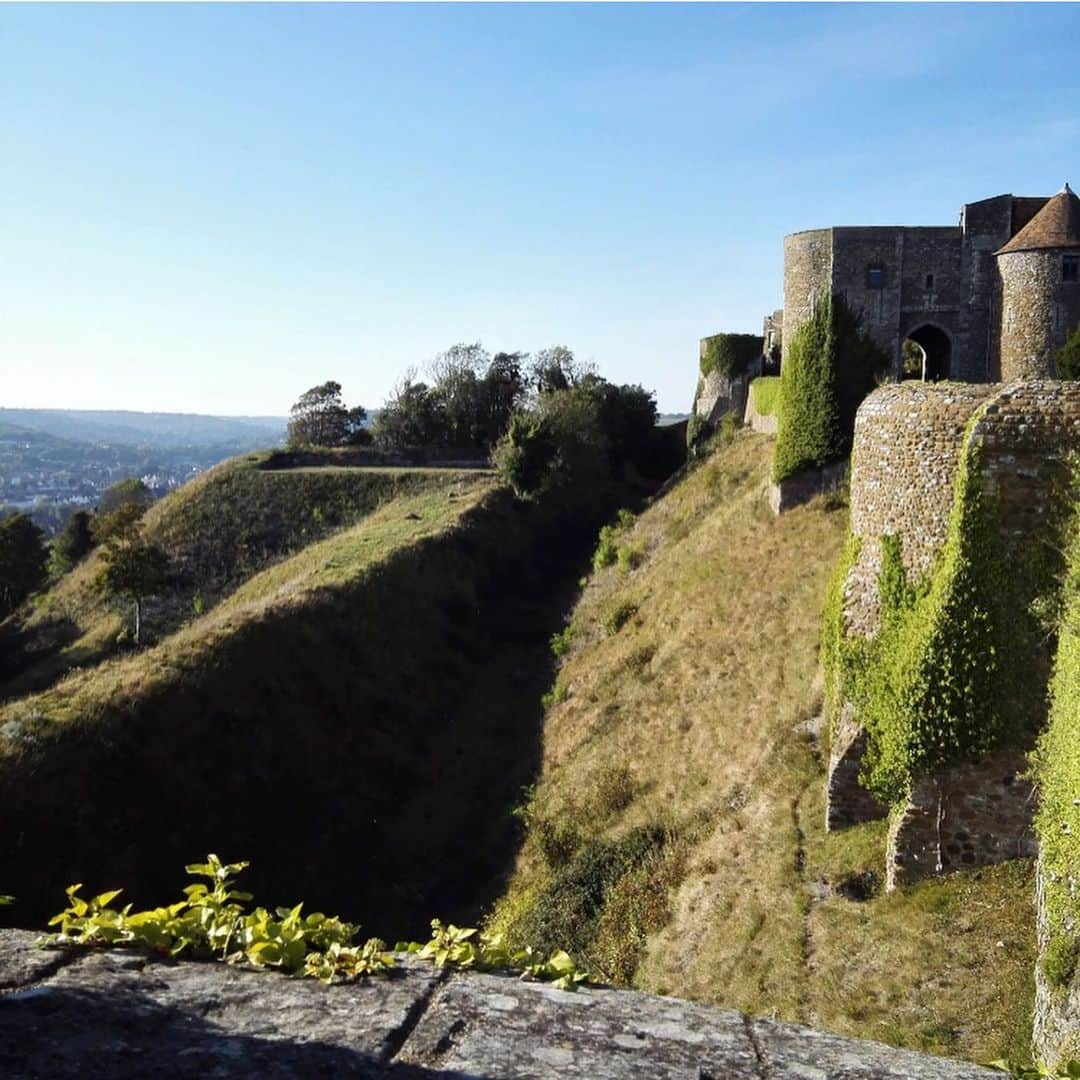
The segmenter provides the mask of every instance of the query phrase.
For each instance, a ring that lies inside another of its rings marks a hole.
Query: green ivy
[[[1063,993],[1074,980],[1080,955],[1080,806],[1077,799],[1080,788],[1080,511],[1076,513],[1068,546],[1056,655],[1050,691],[1051,706],[1048,727],[1041,737],[1035,757],[1035,773],[1041,793],[1035,826],[1039,841],[1044,911],[1049,940],[1040,960],[1043,977],[1052,989]]]
[[[700,361],[700,371],[703,378],[714,371],[724,378],[730,379],[745,373],[751,363],[762,355],[764,338],[756,335],[724,333],[705,338]]]
[[[860,317],[851,310],[843,296],[826,294],[814,306],[810,318],[793,334],[782,369],[779,405],[779,428],[773,463],[773,477],[776,482],[802,469],[819,468],[847,457],[851,449],[855,415],[859,404],[889,367],[890,357],[861,330]]]
[[[840,703],[850,701],[869,738],[861,779],[883,802],[896,803],[907,796],[914,774],[978,756],[999,746],[1025,746],[1037,725],[1047,658],[1044,632],[1034,614],[1036,600],[1052,591],[1058,566],[1052,546],[1006,541],[1001,534],[996,506],[986,494],[981,481],[981,454],[968,429],[956,478],[950,523],[943,551],[925,580],[910,583],[904,570],[899,537],[881,537],[882,559],[878,585],[881,614],[880,627],[873,640],[847,634],[843,621],[843,581],[858,555],[857,540],[850,541],[830,592],[823,627],[822,656],[833,723]]]
[[[780,404],[782,378],[778,376],[763,376],[753,380],[750,384],[749,391],[754,410],[758,415],[765,416],[777,415]]]
[[[60,929],[45,943],[56,946],[137,947],[171,957],[188,956],[278,969],[285,973],[317,978],[324,982],[385,974],[397,967],[396,951],[434,962],[435,966],[483,970],[516,970],[521,976],[552,981],[558,988],[573,989],[588,977],[562,949],[543,956],[530,947],[510,950],[499,935],[431,920],[432,935],[428,943],[398,942],[392,953],[377,937],[354,945],[359,927],[318,912],[303,916],[301,904],[271,912],[261,907],[245,908],[252,895],[235,889],[235,879],[247,866],[247,862],[224,863],[212,853],[206,863],[186,866],[189,875],[206,879],[185,888],[183,899],[165,907],[136,912],[128,905],[121,909],[112,906],[122,891],[113,889],[87,900],[79,896],[81,884],[67,888],[68,906],[48,923]]]

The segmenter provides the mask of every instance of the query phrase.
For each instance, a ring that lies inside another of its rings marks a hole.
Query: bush
[[[596,936],[601,916],[611,892],[623,876],[642,864],[663,847],[666,838],[662,828],[653,825],[636,829],[619,841],[595,839],[582,846],[566,863],[559,866],[554,880],[520,921],[513,934],[542,951],[553,941],[576,957],[586,956]]]
[[[859,318],[850,308],[842,295],[825,295],[815,305],[810,319],[795,331],[781,377],[779,428],[773,463],[773,479],[778,481],[802,469],[818,468],[845,458],[850,454],[856,409],[890,365],[889,356],[861,331]]]
[[[617,561],[620,572],[625,574],[638,567],[642,564],[645,558],[645,545],[643,540],[638,540],[631,543],[619,546],[617,554]]]
[[[593,553],[592,563],[595,572],[614,564],[618,557],[619,547],[617,541],[618,530],[615,526],[607,525],[601,528],[597,547]]]
[[[613,636],[619,632],[627,622],[635,616],[639,609],[635,602],[628,600],[623,600],[608,612],[604,619],[603,626],[608,636]]]
[[[655,645],[647,644],[635,648],[628,656],[624,662],[625,669],[635,675],[640,676],[645,672],[651,662],[656,650]]]
[[[581,845],[581,837],[576,825],[568,821],[554,821],[548,818],[541,818],[535,822],[533,831],[542,856],[550,869],[557,870],[567,864]]]
[[[1058,377],[1064,380],[1075,380],[1080,379],[1080,324],[1070,334],[1065,344],[1055,354],[1054,358]]]
[[[519,497],[535,499],[550,499],[569,511],[587,499],[593,504],[610,490],[614,481],[609,458],[610,443],[602,427],[597,402],[582,387],[542,394],[534,409],[514,414],[505,437],[497,446],[493,456],[497,469]]]
[[[569,652],[577,630],[574,624],[570,624],[561,631],[554,634],[550,639],[550,645],[552,653],[556,658],[560,658]]]
[[[91,528],[90,514],[84,510],[77,510],[68,519],[63,529],[52,542],[50,554],[50,569],[56,577],[67,573],[88,554],[94,544]]]
[[[47,551],[44,540],[44,533],[26,514],[18,513],[0,521],[0,619],[9,614],[32,592],[44,583],[46,578]]]

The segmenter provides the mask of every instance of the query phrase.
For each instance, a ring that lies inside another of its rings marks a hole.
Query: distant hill
[[[49,410],[0,408],[0,424],[6,424],[68,440],[159,448],[170,448],[243,444],[245,448],[263,447],[284,442],[287,423],[286,417],[223,417],[195,414],[102,410]]]

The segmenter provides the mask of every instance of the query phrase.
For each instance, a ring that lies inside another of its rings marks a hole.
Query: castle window
[[[1062,282],[1077,283],[1080,279],[1080,255],[1064,255],[1062,262]]]
[[[885,271],[883,266],[879,265],[872,265],[867,267],[866,274],[866,287],[872,289],[883,289],[885,286]]]
[[[925,289],[931,292],[934,288],[935,279],[933,273],[927,273],[925,276]]]

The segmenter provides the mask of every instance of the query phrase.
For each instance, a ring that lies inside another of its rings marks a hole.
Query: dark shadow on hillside
[[[0,998],[0,1075],[11,1078],[47,1078],[54,1080],[132,1080],[199,1077],[274,1078],[346,1077],[422,1080],[439,1077],[449,1080],[482,1080],[473,1073],[434,1070],[412,1065],[384,1063],[374,1054],[333,1043],[234,1033],[217,1026],[191,1008],[165,1006],[147,994],[128,990],[88,990],[45,985]],[[238,1018],[272,1031],[273,1020],[251,1003],[251,1015]],[[357,1036],[354,1028],[339,1030],[343,1041]],[[373,1032],[373,1043],[390,1033]]]
[[[61,672],[78,663],[78,657],[61,662],[59,657],[62,650],[78,639],[81,632],[74,620],[64,617],[58,617],[32,629],[27,628],[15,615],[0,626],[0,701],[42,688],[56,679]],[[35,679],[25,677],[33,674],[35,668],[48,672]]]
[[[229,860],[251,860],[243,884],[267,907],[304,900],[307,909],[337,913],[387,940],[427,937],[430,918],[472,922],[498,894],[521,839],[512,810],[540,769],[544,694],[554,679],[549,637],[561,628],[595,535],[596,521],[551,524],[502,492],[447,533],[398,551],[361,580],[239,624],[195,665],[127,686],[108,700],[66,705],[92,720],[56,728],[28,717],[20,734],[20,760],[5,763],[0,778],[0,883],[19,900],[2,918],[36,928],[62,907],[64,886],[82,880],[85,895],[120,886],[136,908],[172,901],[189,881],[181,868],[213,851]]]

